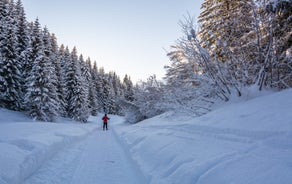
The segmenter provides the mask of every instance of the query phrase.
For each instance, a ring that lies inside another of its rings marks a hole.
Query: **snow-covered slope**
[[[61,149],[71,144],[79,141],[83,139],[97,128],[96,124],[90,123],[86,124],[76,123],[64,120],[67,123],[56,123],[34,122],[24,115],[18,112],[9,111],[4,109],[0,109],[0,180],[0,184],[9,184],[20,183],[27,177],[37,170],[44,162],[48,160]]]
[[[108,181],[114,183],[124,183],[131,180],[144,179],[146,183],[159,184],[220,183],[224,184],[233,183],[246,183],[285,184],[291,183],[292,178],[292,89],[260,97],[244,102],[230,103],[221,107],[202,117],[194,118],[170,112],[134,125],[124,124],[122,118],[111,116],[109,133],[101,131],[100,117],[91,117],[89,123],[83,124],[61,119],[56,123],[35,122],[21,113],[0,109],[0,184],[9,184],[22,183],[25,179],[28,184],[36,181],[46,183],[79,183],[82,179],[86,183],[99,183],[103,181]],[[107,174],[98,173],[98,177],[93,177],[95,171],[108,173],[116,168],[120,171]],[[105,149],[119,153],[102,154]],[[60,174],[65,167],[70,166],[64,174]],[[133,174],[138,175],[145,175],[133,178]],[[131,173],[130,169],[139,170]],[[127,176],[121,177],[125,172]],[[47,178],[53,178],[50,182]],[[96,138],[101,140],[95,142]]]
[[[204,116],[193,119],[177,114],[169,113],[150,119],[138,124],[131,126],[121,125],[115,129],[126,145],[146,176],[150,179],[150,184],[163,183],[167,184],[172,183],[219,183],[226,184],[230,183],[255,184],[261,183],[270,184],[286,184],[291,183],[292,179],[292,89],[257,98],[244,102],[237,102],[218,109]]]

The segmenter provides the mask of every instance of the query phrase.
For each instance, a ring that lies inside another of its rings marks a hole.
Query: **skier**
[[[107,117],[107,114],[105,114],[102,119],[103,121],[103,130],[106,130],[104,129],[108,130],[108,125],[107,127],[108,120],[109,120],[111,119]]]

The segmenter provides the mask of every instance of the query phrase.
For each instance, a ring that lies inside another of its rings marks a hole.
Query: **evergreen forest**
[[[122,80],[115,72],[107,72],[94,61],[89,58],[84,58],[82,54],[78,54],[76,46],[70,50],[67,46],[58,44],[56,35],[50,32],[48,27],[42,27],[38,19],[33,22],[27,21],[21,0],[0,0],[0,107],[12,110],[25,112],[34,119],[44,121],[53,121],[60,116],[81,122],[87,122],[89,116],[100,112],[125,116],[128,122],[134,123],[168,111],[183,111],[198,116],[205,114],[211,110],[213,104],[218,101],[228,101],[232,95],[245,96],[245,88],[253,86],[260,91],[264,89],[283,90],[292,87],[292,0],[205,0],[201,6],[201,12],[196,23],[190,13],[180,23],[182,30],[182,34],[169,49],[167,56],[170,61],[169,65],[165,66],[166,74],[162,81],[157,79],[155,75],[151,76],[146,80],[133,84],[129,75],[124,76]]]

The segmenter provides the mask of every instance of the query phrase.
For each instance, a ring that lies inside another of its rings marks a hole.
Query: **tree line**
[[[190,114],[200,116],[210,111],[214,103],[219,100],[228,101],[233,94],[240,96],[244,95],[244,91],[248,86],[253,86],[260,90],[267,88],[271,88],[277,90],[292,88],[292,0],[204,0],[201,6],[201,12],[196,23],[189,14],[184,20],[180,22],[183,32],[182,37],[178,39],[167,54],[171,62],[170,66],[165,66],[166,74],[164,82],[158,81],[155,76],[151,76],[148,80],[140,83],[134,90],[134,101],[128,104],[128,114],[127,119],[131,122],[136,122],[171,110],[189,112]]]
[[[13,0],[0,0],[0,107],[18,111],[23,111],[30,115],[32,118],[43,121],[53,121],[58,117],[67,117],[80,122],[86,122],[90,115],[95,115],[99,112],[115,114],[123,114],[122,100],[131,100],[133,93],[133,83],[127,74],[122,80],[113,72],[106,73],[102,67],[98,68],[96,62],[91,62],[90,58],[85,59],[82,55],[78,55],[76,46],[70,51],[68,47],[63,45],[59,46],[55,34],[50,33],[47,27],[42,28],[37,18],[33,23],[26,20],[25,13],[21,0],[18,0],[15,4]]]
[[[0,0],[0,107],[26,112],[35,119],[46,121],[53,121],[57,116],[68,117],[77,121],[86,122],[89,116],[101,112],[124,115],[129,122],[134,123],[168,111],[179,111],[188,112],[193,115],[200,116],[210,111],[217,100],[228,101],[233,94],[243,96],[247,87],[253,86],[260,90],[267,88],[279,90],[292,88],[292,17],[292,0],[205,0],[201,6],[201,12],[196,23],[190,15],[180,22],[183,32],[182,36],[175,41],[167,55],[171,62],[169,66],[165,66],[166,74],[163,81],[159,81],[155,76],[150,76],[148,80],[138,82],[135,87],[127,74],[122,82],[114,72],[106,73],[103,68],[98,68],[96,62],[91,63],[90,58],[84,59],[82,55],[77,55],[77,48],[70,50],[64,45],[58,46],[56,36],[50,33],[47,28],[41,28],[38,18],[34,22],[28,23],[20,0],[15,3],[10,0]]]

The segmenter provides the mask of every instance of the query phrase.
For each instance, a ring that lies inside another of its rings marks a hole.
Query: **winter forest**
[[[122,107],[118,105],[120,100],[128,100],[132,94],[132,83],[129,76],[125,76],[122,83],[118,76],[113,72],[105,73],[103,68],[98,68],[96,62],[91,62],[90,58],[84,59],[82,55],[78,55],[76,47],[71,51],[64,45],[58,46],[56,36],[48,31],[48,28],[41,28],[38,19],[30,23],[26,20],[24,9],[20,0],[15,3],[12,1],[0,0],[0,50],[0,106],[8,109],[27,112],[32,118],[44,121],[52,121],[57,117],[68,117],[77,121],[86,122],[90,115],[95,115],[99,112],[104,112],[114,114],[121,114]]]
[[[267,88],[282,90],[292,87],[292,0],[205,0],[201,6],[201,12],[196,23],[192,17],[191,12],[180,23],[182,30],[182,35],[171,47],[166,57],[169,57],[170,62],[169,66],[165,66],[166,74],[162,82],[154,76],[150,76],[147,81],[141,81],[136,84],[132,83],[130,76],[126,75],[122,80],[113,72],[106,73],[102,67],[98,67],[96,62],[92,62],[90,58],[83,58],[82,54],[79,55],[75,46],[71,51],[67,46],[58,45],[56,35],[49,32],[49,28],[42,28],[37,18],[33,23],[26,20],[25,13],[21,0],[0,0],[0,107],[25,112],[34,119],[45,121],[53,121],[59,117],[65,117],[85,123],[90,115],[95,115],[99,112],[122,115],[132,124],[140,121],[171,110],[188,112],[199,116],[209,112],[216,100],[228,101],[231,95],[236,94],[242,97],[245,87],[255,86],[260,90]]]

